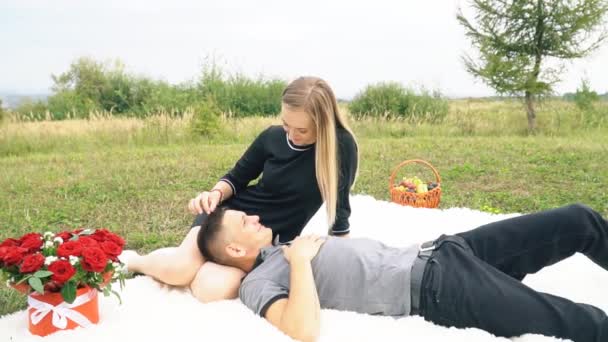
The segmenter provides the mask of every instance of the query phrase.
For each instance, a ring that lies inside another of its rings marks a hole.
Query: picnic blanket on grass
[[[66,342],[99,341],[170,341],[189,340],[212,341],[235,341],[256,340],[268,342],[292,340],[261,318],[252,313],[237,299],[205,304],[198,302],[187,290],[166,286],[144,276],[139,276],[127,281],[126,287],[120,292],[123,302],[121,306],[115,297],[100,297],[100,323],[92,327],[59,332],[43,338],[31,335],[27,329],[26,311],[15,312],[0,318],[0,342],[56,341]],[[375,238],[393,246],[405,246],[434,239],[443,233],[451,234],[471,229],[483,224],[518,215],[513,213],[496,215],[464,208],[436,209],[425,209],[406,207],[362,195],[351,196],[351,236]],[[536,335],[526,335],[512,339],[500,338],[478,329],[461,329],[441,327],[425,321],[417,316],[399,318],[383,317],[331,310],[322,310],[320,341],[439,341],[462,342],[546,342],[563,340]],[[571,258],[527,277],[524,282],[535,289],[566,297],[574,301],[592,304],[608,311],[608,273],[580,254]],[[323,206],[306,226],[304,233],[326,234],[325,214]]]

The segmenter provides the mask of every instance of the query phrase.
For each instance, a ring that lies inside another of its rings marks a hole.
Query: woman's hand
[[[188,207],[190,212],[193,214],[201,214],[203,211],[208,214],[214,211],[215,209],[220,203],[222,199],[222,192],[219,190],[213,190],[211,191],[206,191],[202,192],[196,197],[190,200]]]

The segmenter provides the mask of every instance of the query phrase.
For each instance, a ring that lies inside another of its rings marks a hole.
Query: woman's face
[[[284,129],[287,134],[290,141],[297,145],[308,145],[316,142],[316,127],[311,117],[307,112],[289,107],[288,105],[282,104],[281,117]]]

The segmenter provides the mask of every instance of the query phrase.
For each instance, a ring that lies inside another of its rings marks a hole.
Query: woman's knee
[[[584,204],[580,203],[576,203],[570,205],[566,207],[566,209],[572,219],[579,223],[583,222],[587,222],[595,220],[602,217],[601,215],[590,207]]]
[[[242,270],[232,267],[225,266],[210,262],[205,262],[200,268],[196,274],[190,286],[193,295],[199,300],[204,303],[229,299],[234,299],[238,297],[238,291],[241,281],[245,274]]]
[[[579,215],[586,215],[594,213],[594,211],[588,206],[582,203],[575,203],[567,206],[568,210]]]

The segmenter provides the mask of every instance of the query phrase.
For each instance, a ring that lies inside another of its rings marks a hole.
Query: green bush
[[[190,125],[191,130],[194,134],[209,137],[217,136],[220,132],[220,111],[213,97],[208,97],[206,100],[197,102],[192,108],[193,114]]]
[[[14,110],[15,116],[18,120],[23,121],[38,121],[47,119],[49,115],[49,110],[47,105],[44,101],[40,100],[33,100],[29,98],[25,98],[20,102]]]
[[[594,109],[594,103],[600,101],[600,96],[595,91],[591,90],[588,80],[583,79],[581,83],[581,87],[577,89],[573,97],[573,99],[578,108],[584,111],[589,111]]]
[[[160,114],[172,116],[182,116],[190,108],[212,97],[219,111],[237,117],[274,115],[280,111],[280,97],[287,82],[280,80],[259,78],[253,79],[240,74],[228,75],[214,64],[204,65],[202,76],[198,81],[172,85],[165,81],[159,81],[127,73],[122,63],[118,60],[104,63],[85,57],[76,60],[71,64],[68,70],[58,75],[52,75],[53,83],[53,94],[45,101],[26,101],[17,111],[20,117],[29,120],[42,120],[46,119],[59,120],[73,118],[88,118],[91,112],[102,112],[114,115],[134,116],[143,118]]]
[[[48,100],[50,110],[56,119],[62,119],[67,117],[66,113],[73,113],[72,117],[87,117],[90,111],[102,111],[114,114],[123,114],[131,112],[142,104],[147,94],[138,87],[141,83],[148,83],[145,79],[127,74],[124,69],[124,65],[119,60],[109,63],[103,63],[84,57],[78,59],[71,64],[69,70],[57,76],[52,76],[54,83],[53,87],[54,93]]]
[[[261,77],[253,79],[238,73],[234,75],[227,74],[214,63],[210,63],[204,66],[201,77],[198,84],[198,89],[201,96],[205,98],[210,96],[215,99],[220,110],[234,117],[263,116],[272,116],[280,112],[282,91],[288,85],[285,81],[277,79],[265,79]]]
[[[51,96],[44,100],[34,100],[27,98],[21,101],[14,111],[18,119],[24,121],[57,120],[61,120],[75,118],[87,118],[91,112],[100,110],[96,103],[88,99],[78,96],[74,91],[66,90]]]
[[[576,105],[580,110],[580,115],[583,126],[592,127],[605,125],[608,121],[608,108],[605,104],[601,102],[601,96],[590,88],[588,80],[583,79],[580,86],[572,97]]]
[[[384,82],[373,85],[369,85],[361,92],[356,95],[349,106],[350,112],[356,116],[368,115],[375,116],[392,115],[399,116],[407,110],[405,98],[405,90],[399,83]]]
[[[430,92],[425,89],[421,89],[418,94],[414,90],[404,87],[398,83],[392,82],[382,82],[373,85],[369,85],[362,91],[356,95],[349,105],[349,109],[352,114],[357,117],[371,116],[374,117],[389,117],[393,118],[397,117],[432,122],[438,122],[444,119],[448,112],[448,101],[438,91]]]
[[[73,118],[88,118],[90,113],[94,111],[99,111],[103,109],[92,99],[80,96],[73,90],[64,90],[49,97],[46,105],[47,109],[52,115],[52,120],[61,120]]]
[[[100,111],[117,115],[144,117],[160,114],[182,115],[195,101],[192,96],[197,92],[193,85],[173,86],[164,81],[156,81],[145,77],[132,75],[126,72],[123,64],[119,60],[111,63],[103,63],[87,58],[80,58],[71,64],[69,70],[57,76],[53,76],[54,86],[54,94],[48,98],[49,111],[53,113],[53,118],[60,119],[72,117],[85,118],[93,111]]]
[[[193,85],[189,84],[172,85],[164,81],[158,81],[142,80],[136,84],[136,92],[140,93],[143,99],[139,105],[133,108],[133,112],[140,117],[145,117],[159,113],[164,113],[174,117],[180,117],[199,100],[200,95],[198,94],[196,89]]]

